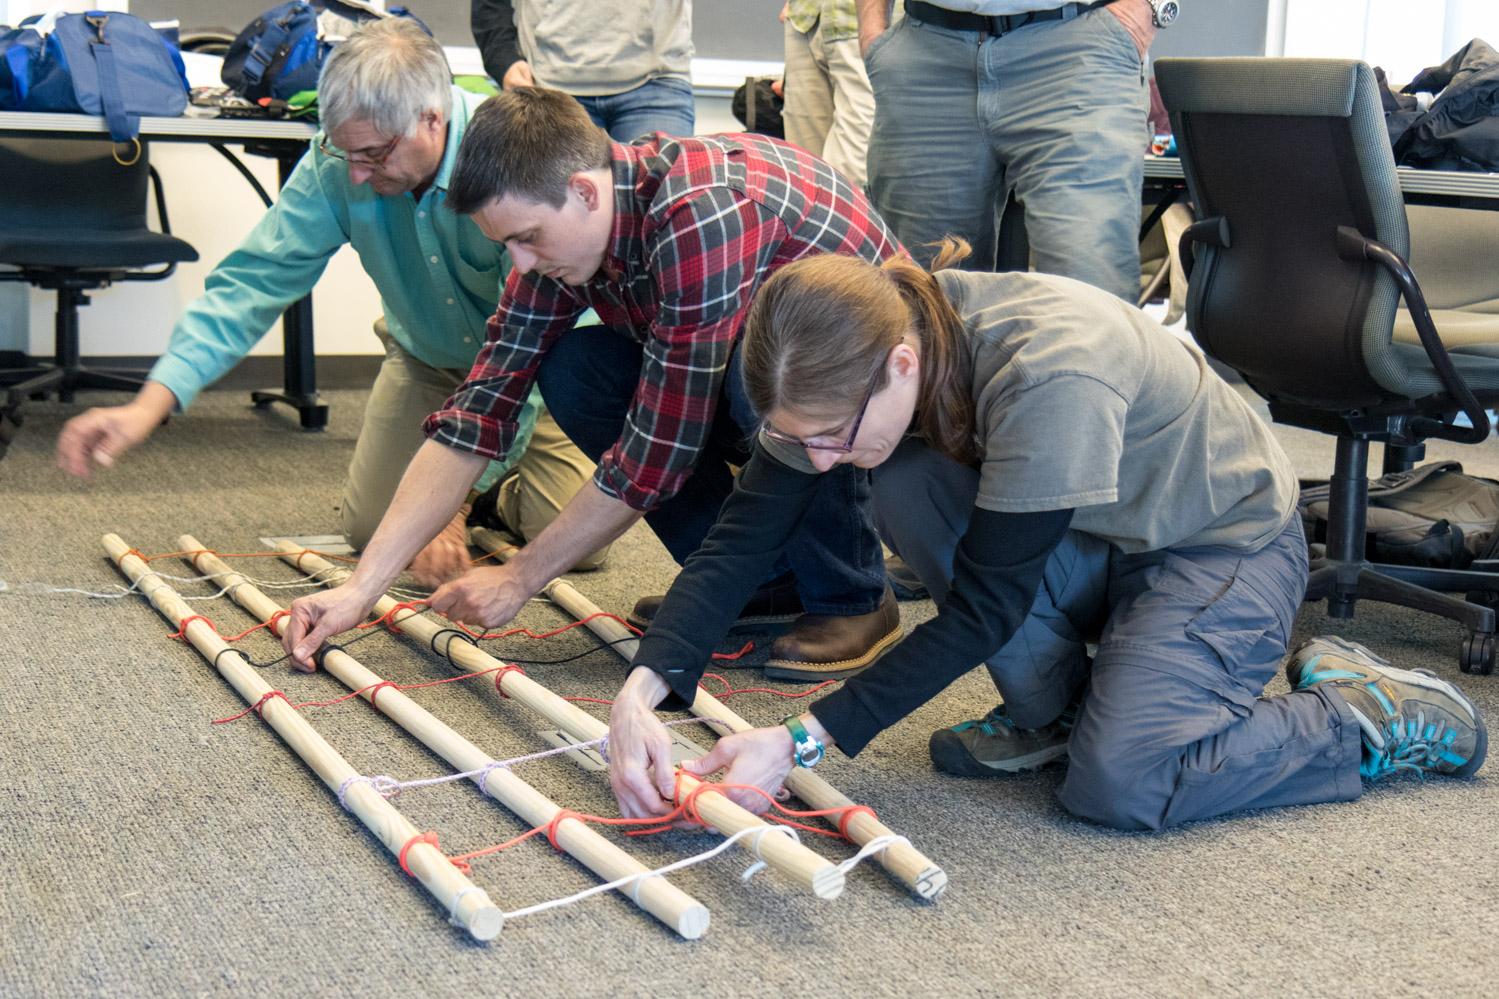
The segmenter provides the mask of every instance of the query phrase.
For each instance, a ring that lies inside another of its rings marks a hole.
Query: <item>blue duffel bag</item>
[[[0,111],[20,111],[30,85],[32,67],[42,47],[42,36],[34,29],[25,25],[14,29],[0,24]]]
[[[129,14],[94,11],[81,14],[60,16],[43,43],[22,108],[28,111],[70,112],[104,116],[110,135],[118,143],[138,137],[140,116],[179,116],[187,106],[188,86],[184,66],[179,51],[146,22]]]

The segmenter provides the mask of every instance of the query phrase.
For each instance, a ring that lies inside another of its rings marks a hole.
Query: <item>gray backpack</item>
[[[1370,483],[1366,533],[1366,557],[1373,562],[1436,568],[1465,569],[1476,559],[1493,559],[1499,554],[1499,482],[1467,475],[1457,461],[1443,461],[1385,475]],[[1325,543],[1329,492],[1327,485],[1303,486],[1298,504],[1309,543]]]

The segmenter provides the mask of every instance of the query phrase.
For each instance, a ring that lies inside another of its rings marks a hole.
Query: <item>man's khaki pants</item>
[[[467,370],[433,368],[410,355],[389,335],[383,319],[375,321],[375,331],[385,348],[385,356],[370,395],[341,501],[341,526],[349,544],[357,550],[366,546],[383,516],[410,461],[426,439],[421,429],[425,417],[439,409],[466,378]],[[548,525],[579,488],[589,482],[595,466],[570,442],[543,407],[525,452],[499,485],[495,512],[518,540],[529,543]],[[578,569],[597,568],[609,550],[607,546],[577,564]]]
[[[805,36],[788,21],[784,24],[785,48],[785,104],[783,116],[787,140],[823,158],[858,187],[865,186],[867,150],[875,113],[875,99],[855,37],[828,42],[821,39],[821,21]]]

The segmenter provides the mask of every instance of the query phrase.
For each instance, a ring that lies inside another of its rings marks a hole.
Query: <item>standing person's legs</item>
[[[1077,278],[1133,302],[1139,293],[1140,269],[1138,239],[1148,103],[1143,65],[1131,38],[1112,14],[1099,7],[1070,20],[1043,22],[986,42],[982,50],[981,113],[990,127],[989,140],[1004,165],[1006,181],[1022,204],[1035,268],[1040,271]]]
[[[1053,723],[1080,693],[1087,679],[1086,641],[1101,629],[1106,611],[1109,546],[1096,538],[1070,530],[1048,561],[1034,602],[1020,630],[986,662],[1011,722],[1028,730]],[[914,569],[940,606],[945,600],[951,583],[954,553],[971,517],[979,479],[977,471],[937,453],[918,440],[908,439],[874,473],[875,521],[885,542]]]
[[[875,100],[874,123],[868,150],[869,191],[875,207],[915,259],[926,264],[934,254],[930,245],[950,233],[965,238],[975,251],[963,266],[980,271],[993,270],[996,245],[996,200],[1001,177],[999,163],[991,149],[978,107],[979,34],[925,25],[908,15],[874,42],[865,61]]]
[[[605,129],[614,141],[628,142],[642,135],[659,131],[672,136],[692,136],[695,126],[695,104],[691,83],[674,77],[662,77],[649,81],[634,89],[618,94],[578,98],[596,124]]]
[[[855,38],[824,41],[819,38],[833,91],[833,119],[822,150],[823,158],[861,188],[866,185],[868,176],[867,164],[869,143],[875,116],[875,101],[869,78]]]
[[[825,142],[833,123],[834,104],[832,87],[826,64],[813,50],[820,23],[809,34],[803,34],[788,20],[783,24],[785,61],[784,82],[785,95],[783,117],[787,141],[819,156],[823,155]]]
[[[341,531],[355,550],[365,548],[388,507],[408,464],[426,439],[422,430],[424,418],[439,409],[463,379],[454,372],[429,366],[407,353],[388,333],[383,317],[373,325],[386,353],[371,390],[340,502]]]
[[[1304,592],[1308,557],[1299,521],[1294,516],[1277,538],[1251,556],[1225,548],[1184,549],[1116,559],[1110,599],[1118,598],[1094,659],[1091,684],[1068,746],[1070,764],[1058,798],[1072,814],[1118,828],[1155,829],[1242,809],[1353,799],[1360,794],[1361,731],[1350,712],[1332,694],[1315,689],[1273,697],[1260,696],[1283,659],[1290,629]]]

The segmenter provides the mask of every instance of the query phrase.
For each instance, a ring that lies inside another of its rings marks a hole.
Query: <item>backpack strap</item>
[[[246,54],[241,72],[247,85],[259,84],[270,65],[283,53],[291,33],[292,24],[301,12],[297,7],[293,7],[280,19],[265,22],[264,29]]]
[[[139,133],[140,116],[127,113],[119,82],[114,49],[106,35],[106,28],[109,18],[108,13],[97,12],[84,15],[86,22],[95,30],[96,36],[88,42],[97,67],[100,98],[108,130],[113,141],[117,143],[132,141]]]

